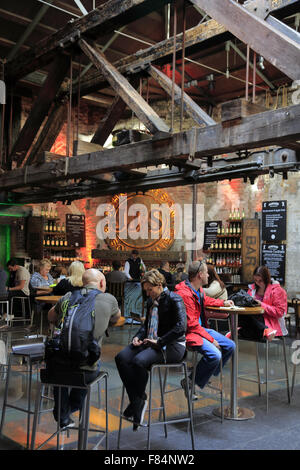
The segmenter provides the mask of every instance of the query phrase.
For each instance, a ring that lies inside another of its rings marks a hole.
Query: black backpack
[[[69,299],[62,303],[61,308],[63,315],[58,333],[55,337],[46,342],[45,351],[45,357],[48,368],[61,365],[65,368],[78,368],[83,365],[92,365],[99,359],[101,352],[98,342],[95,340],[93,335],[95,322],[95,297],[102,292],[97,289],[88,290],[84,295],[79,289],[72,293]]]
[[[233,301],[235,305],[242,307],[254,307],[259,305],[257,301],[252,297],[245,291],[245,290],[241,289],[236,293],[235,293],[230,296],[229,295],[229,300]]]

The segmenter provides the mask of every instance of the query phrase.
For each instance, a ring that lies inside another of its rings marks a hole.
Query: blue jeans
[[[220,372],[220,361],[222,357],[222,365],[224,366],[235,350],[235,343],[230,339],[212,329],[205,329],[219,344],[221,348],[221,351],[207,339],[203,338],[203,346],[195,346],[192,348],[202,353],[202,359],[197,363],[195,378],[195,382],[200,388],[204,388],[209,381],[210,377],[213,375],[217,376]]]

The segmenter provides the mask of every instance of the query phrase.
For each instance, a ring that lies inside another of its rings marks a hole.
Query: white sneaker
[[[14,319],[14,315],[12,314],[13,315],[7,314],[6,313],[3,317],[4,320],[6,321],[10,321]]]

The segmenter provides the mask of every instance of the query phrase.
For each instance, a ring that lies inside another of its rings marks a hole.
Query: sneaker
[[[268,341],[272,341],[275,337],[277,332],[277,330],[270,328],[266,328],[264,331],[264,336]]]
[[[133,417],[134,413],[134,406],[131,402],[123,412],[123,416],[126,418],[130,418]]]
[[[60,422],[60,428],[71,428],[75,426],[75,422],[70,418],[69,418],[65,420]]]
[[[226,333],[225,336],[226,337],[229,339],[231,339],[231,335],[232,337],[231,332],[232,331],[230,331]],[[237,330],[238,331],[242,328],[240,327],[238,327]]]
[[[139,425],[141,425],[143,423],[145,412],[147,408],[147,400],[145,400],[138,398],[134,405],[134,411],[133,418],[134,422],[133,427],[133,431],[137,431]]]
[[[182,388],[183,388],[186,398],[188,398],[187,393],[186,383],[186,379],[184,378],[183,378],[180,383]],[[194,401],[198,400],[198,396],[194,393],[192,395],[192,401]],[[188,389],[188,393],[190,394],[191,385],[192,385],[190,378],[189,380]]]

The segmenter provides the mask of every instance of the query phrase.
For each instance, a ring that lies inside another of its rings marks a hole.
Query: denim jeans
[[[202,357],[198,363],[196,369],[195,382],[200,388],[204,388],[212,375],[217,376],[220,372],[220,361],[222,357],[222,365],[224,366],[235,350],[235,343],[230,339],[212,329],[207,329],[207,331],[219,344],[221,348],[221,352],[214,344],[204,338],[203,339],[203,346],[194,346],[193,348],[201,353]]]
[[[67,421],[71,413],[82,409],[82,408],[87,392],[86,390],[77,388],[61,387],[61,398],[60,421],[63,422]],[[93,371],[84,370],[80,370],[80,372],[83,372],[85,376],[85,383],[88,384],[96,379],[100,372],[100,360],[97,364],[97,369]],[[59,387],[53,387],[54,403],[54,407],[53,414],[56,421],[58,420]]]

